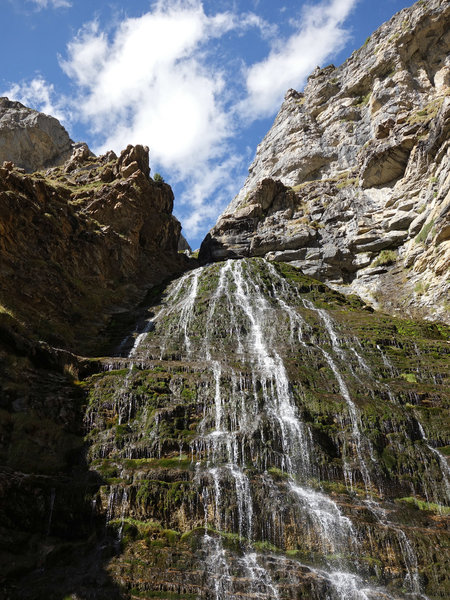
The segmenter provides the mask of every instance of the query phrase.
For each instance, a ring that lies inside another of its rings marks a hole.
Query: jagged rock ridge
[[[78,353],[97,351],[104,332],[113,315],[127,310],[142,298],[150,287],[185,269],[188,262],[187,257],[178,253],[181,225],[173,215],[173,194],[169,184],[153,181],[149,175],[148,147],[128,146],[118,158],[112,151],[98,158],[92,155],[86,145],[80,145],[64,165],[30,175],[25,174],[8,161],[0,169],[0,219],[1,235],[0,258],[0,303],[4,313],[8,311],[21,321],[28,323],[34,335],[54,345],[71,349]]]
[[[221,216],[203,243],[199,257],[204,260],[220,260],[227,257],[264,256],[276,261],[290,261],[308,274],[339,287],[344,292],[357,293],[375,305],[391,311],[448,320],[448,266],[450,258],[449,188],[450,72],[450,3],[446,0],[429,0],[403,10],[382,26],[339,69],[332,66],[316,70],[310,77],[303,94],[290,89],[272,128],[259,146],[244,187]]]

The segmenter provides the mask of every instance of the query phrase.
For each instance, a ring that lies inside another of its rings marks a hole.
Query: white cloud
[[[40,9],[49,8],[47,7],[56,8],[64,8],[71,7],[72,3],[68,0],[27,0],[33,3]]]
[[[282,44],[278,42],[265,60],[251,66],[248,70],[246,76],[246,81],[248,96],[239,106],[240,112],[247,118],[253,119],[271,115],[279,106],[285,92],[291,87],[299,89],[303,86],[305,79],[315,66],[320,65],[328,57],[342,48],[347,40],[347,32],[343,29],[342,24],[358,0],[329,0],[313,6],[307,6],[303,11],[302,19],[298,26],[298,30]]]
[[[56,118],[66,124],[70,121],[70,114],[67,107],[67,100],[63,97],[56,98],[55,87],[44,80],[40,75],[30,81],[12,84],[10,88],[2,92],[1,95],[20,102],[26,105]]]
[[[251,12],[240,14],[231,10],[214,14],[205,13],[201,0],[158,0],[148,12],[139,17],[123,19],[115,29],[103,30],[96,21],[86,25],[68,45],[66,55],[59,63],[74,85],[76,99],[70,102],[63,98],[55,102],[54,88],[38,76],[29,85],[17,84],[11,87],[9,95],[66,121],[72,110],[74,119],[85,122],[96,142],[93,151],[100,152],[110,149],[119,152],[129,144],[143,143],[149,146],[152,168],[168,174],[167,178],[177,189],[177,210],[188,234],[195,235],[205,224],[209,225],[237,191],[246,171],[244,151],[237,151],[237,135],[244,141],[244,129],[251,121],[275,113],[288,87],[300,88],[309,72],[344,44],[346,33],[341,24],[358,0],[322,0],[304,10],[301,21],[292,23],[294,34],[281,36],[278,26]],[[232,53],[229,33],[242,38],[250,29],[269,44],[271,49],[266,59],[248,67],[242,57]],[[69,4],[68,0],[32,0],[42,8]]]
[[[194,175],[187,182],[186,190],[182,198],[181,207],[184,205],[189,207],[188,216],[182,220],[183,228],[188,236],[196,236],[204,230],[206,224],[208,228],[213,226],[218,215],[229,202],[238,192],[243,183],[246,167],[241,156],[237,155],[232,155],[213,167],[203,170],[198,176]],[[204,201],[209,198],[208,203]]]
[[[68,45],[68,57],[61,66],[82,90],[79,104],[82,118],[92,123],[98,133],[110,132],[99,149],[113,148],[118,151],[129,143],[145,142],[150,145],[154,157],[164,168],[190,171],[200,162],[218,155],[218,145],[231,135],[233,127],[221,97],[224,86],[223,74],[207,64],[204,42],[222,35],[236,25],[232,14],[223,13],[210,17],[206,16],[200,2],[167,2],[157,4],[155,10],[138,18],[125,20],[110,39],[93,23]]]

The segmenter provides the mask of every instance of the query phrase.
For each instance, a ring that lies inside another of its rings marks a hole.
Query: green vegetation
[[[342,189],[351,186],[359,186],[359,180],[358,176],[353,178],[349,177],[350,178],[346,178],[342,181],[341,181],[336,185],[337,189]]]
[[[401,373],[400,376],[404,379],[410,383],[417,383],[417,378],[415,374],[413,373]]]
[[[368,93],[360,97],[359,101],[356,104],[357,107],[364,107],[369,103],[371,95],[371,92]]]
[[[426,293],[429,289],[430,285],[429,283],[424,283],[424,282],[420,280],[415,285],[414,290],[417,295],[422,295]]]
[[[268,473],[275,479],[281,480],[285,479],[289,479],[289,475],[280,469],[275,467],[271,467],[268,469]]]
[[[436,117],[443,103],[444,99],[445,98],[441,97],[430,102],[422,109],[410,115],[407,120],[409,124],[424,124],[429,121]]]
[[[388,43],[391,43],[395,41],[399,38],[401,34],[398,32],[388,38]]]
[[[153,176],[153,180],[157,183],[164,183],[165,180],[164,179],[160,173],[156,172]]]
[[[397,260],[398,256],[396,251],[390,250],[382,250],[378,256],[373,262],[372,265],[373,267],[382,266],[388,266],[394,264]]]
[[[195,600],[199,597],[195,594],[180,592],[181,593],[166,591],[151,591],[147,590],[143,591],[136,589],[132,589],[130,593],[132,598],[141,598],[145,599],[150,598],[154,598],[157,600]]]
[[[445,506],[420,500],[414,497],[406,497],[397,499],[396,498],[396,502],[400,503],[404,503],[417,508],[421,511],[426,511],[443,515],[450,515],[450,507]]]
[[[434,219],[424,225],[418,235],[416,236],[415,241],[416,243],[420,243],[424,244],[433,226],[434,226],[435,221]]]

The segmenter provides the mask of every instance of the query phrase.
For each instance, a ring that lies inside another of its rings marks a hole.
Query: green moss
[[[359,179],[360,178],[357,177],[353,178],[347,178],[342,181],[336,185],[337,189],[341,189],[352,186],[359,186]]]
[[[380,266],[387,266],[391,265],[395,263],[398,257],[397,252],[392,250],[382,250],[378,256],[372,264],[373,267]]]
[[[163,468],[184,469],[194,468],[191,461],[186,455],[181,455],[174,458],[164,458],[158,459],[154,458],[146,459],[126,459],[122,462],[125,468],[132,470],[144,468],[153,469]]]
[[[443,97],[433,100],[429,103],[422,109],[410,115],[406,121],[410,124],[423,124],[435,118],[444,101]]]
[[[130,592],[133,599],[135,597],[144,599],[149,598],[153,598],[163,600],[197,600],[197,594],[183,593],[179,593],[167,591],[142,591],[134,589]]]
[[[435,221],[434,219],[424,225],[418,235],[416,236],[415,241],[416,243],[420,243],[424,244],[430,232],[434,225]]]
[[[413,373],[401,373],[401,377],[410,383],[417,383],[417,379],[415,374]]]
[[[268,552],[277,553],[281,550],[272,544],[266,541],[258,541],[253,543],[253,545],[255,549],[261,552]]]
[[[397,459],[396,455],[392,449],[388,446],[387,446],[383,449],[381,458],[388,472],[390,472],[395,469],[395,468],[397,464]]]
[[[359,100],[356,104],[356,106],[361,107],[361,108],[366,106],[369,102],[371,96],[371,92],[370,92],[365,95],[361,96]]]
[[[190,402],[196,399],[196,390],[188,387],[184,387],[181,393],[181,397],[185,400]]]
[[[415,507],[422,511],[426,511],[431,512],[442,515],[450,515],[450,507],[445,506],[420,500],[414,497],[405,497],[403,498],[396,499],[396,502],[401,503],[405,503]]]
[[[280,469],[275,467],[272,467],[268,469],[268,473],[274,478],[279,480],[282,479],[289,479],[289,475]]]

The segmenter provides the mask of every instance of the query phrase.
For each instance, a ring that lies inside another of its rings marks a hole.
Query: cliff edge
[[[392,313],[441,320],[448,320],[448,266],[450,259],[450,171],[449,167],[450,91],[450,1],[430,0],[403,10],[382,26],[340,67],[317,68],[309,78],[303,94],[290,89],[271,129],[259,146],[244,187],[223,213],[202,244],[200,258],[203,262],[231,257],[262,256],[274,261],[291,262],[305,273],[325,282],[346,293],[356,293],[376,307]]]

